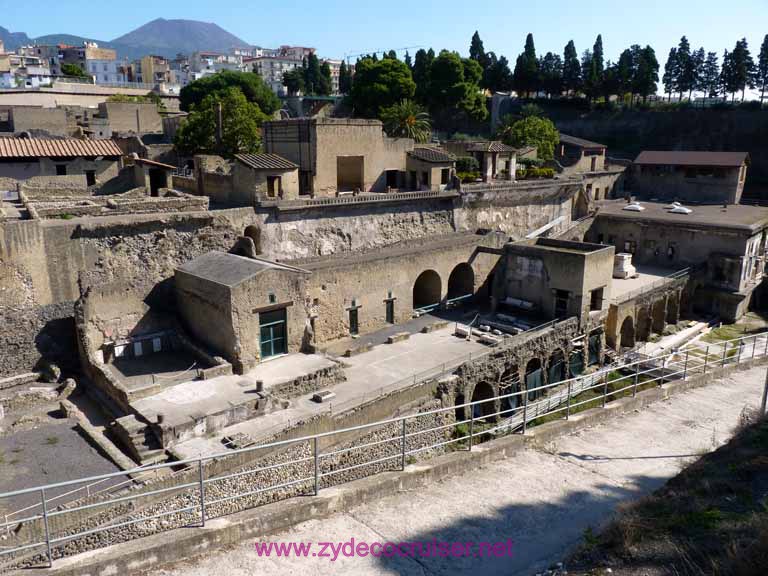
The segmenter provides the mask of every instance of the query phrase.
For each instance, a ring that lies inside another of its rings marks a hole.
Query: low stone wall
[[[150,213],[163,213],[197,211],[203,211],[208,209],[209,201],[207,197],[191,196],[179,192],[169,191],[165,197],[151,197],[139,194],[138,190],[145,191],[141,187],[127,192],[123,194],[110,196],[91,196],[75,201],[68,199],[58,198],[54,201],[42,202],[30,202],[26,204],[31,216],[36,219],[66,218],[86,216],[105,216]]]
[[[173,175],[172,180],[172,184],[175,189],[191,194],[195,195],[199,195],[198,187],[198,183],[196,178],[190,177],[185,177]]]
[[[288,399],[304,395],[338,383],[346,380],[346,376],[343,368],[339,363],[335,365],[310,374],[304,375],[292,380],[277,385],[267,390],[272,395],[279,398]]]
[[[79,198],[90,194],[87,183],[85,174],[74,175],[52,176],[35,176],[20,182],[20,191],[30,200],[43,199],[47,199],[53,196]]]

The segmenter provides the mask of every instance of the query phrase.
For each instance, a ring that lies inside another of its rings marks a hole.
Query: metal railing
[[[623,293],[613,298],[614,302],[619,303],[626,302],[644,294],[649,293],[659,288],[672,284],[676,281],[688,277],[691,273],[693,268],[685,268],[667,276],[658,279],[649,284],[647,284],[629,292]]]
[[[176,484],[136,494],[120,495],[67,508],[50,509],[50,491],[114,478],[131,472],[118,472],[41,486],[0,494],[0,502],[20,495],[39,494],[42,512],[0,525],[5,530],[24,522],[42,522],[42,536],[37,540],[0,549],[0,557],[41,549],[51,566],[55,547],[80,538],[157,519],[175,516],[177,525],[170,520],[167,529],[185,526],[203,525],[212,516],[229,514],[234,510],[217,508],[224,503],[241,501],[244,509],[256,506],[250,498],[261,494],[275,498],[319,493],[325,478],[330,485],[350,480],[332,481],[333,477],[368,467],[386,464],[386,470],[404,469],[410,458],[430,451],[462,448],[471,451],[475,443],[495,436],[512,433],[524,434],[537,420],[559,414],[565,419],[582,410],[605,405],[610,401],[676,380],[686,380],[732,364],[739,364],[768,355],[768,331],[732,340],[693,345],[656,357],[644,357],[599,370],[595,373],[529,388],[530,378],[526,375],[523,390],[461,404],[327,432],[169,463],[158,464],[131,471],[144,473],[182,467],[188,474]],[[129,503],[139,509],[143,499],[152,499],[186,490],[190,497],[169,510],[58,535],[53,533],[50,521],[54,518],[96,510],[106,513],[111,508]],[[248,454],[257,457],[293,447],[305,447],[304,455],[290,456],[286,461],[217,475],[206,474],[206,464],[237,455]],[[253,479],[254,475],[294,466],[288,481],[264,486]],[[334,458],[367,449],[374,449],[362,461],[336,468],[332,466]],[[235,493],[222,496],[208,494],[207,488],[223,482],[237,487]],[[389,438],[368,440],[364,435],[388,426],[395,432]],[[419,425],[426,419],[446,416],[448,422],[423,427]],[[360,435],[351,445],[343,446],[351,434]],[[241,487],[232,482],[251,476]],[[462,419],[451,418],[459,409],[463,415]],[[385,455],[375,453],[377,448],[385,449]],[[321,442],[330,449],[323,452]],[[177,471],[172,477],[182,477]]]

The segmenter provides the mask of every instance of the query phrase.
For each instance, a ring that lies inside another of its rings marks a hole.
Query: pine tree
[[[623,98],[627,94],[633,95],[633,80],[635,73],[635,61],[632,49],[625,49],[621,54],[619,60],[616,73],[617,77],[616,81],[618,94]],[[630,97],[630,102],[633,100]]]
[[[716,98],[720,92],[719,69],[718,57],[716,52],[708,52],[703,65],[697,88],[700,91],[704,92],[705,96],[709,98]]]
[[[342,61],[339,72],[339,92],[342,94],[349,94],[351,90],[352,80],[350,71],[345,61]]]
[[[655,55],[655,51],[648,45],[640,51],[637,60],[636,72],[633,84],[635,92],[643,97],[643,101],[646,101],[648,96],[656,93],[657,88],[659,65]]]
[[[589,65],[589,71],[584,75],[585,90],[591,99],[601,93],[604,71],[605,72],[602,39],[601,35],[598,35],[594,44]]]
[[[551,52],[547,52],[546,55],[539,60],[539,68],[542,88],[550,98],[554,95],[559,96],[563,90],[563,62],[559,55],[554,54]]]
[[[538,90],[539,86],[538,69],[538,62],[536,55],[533,37],[530,32],[526,38],[524,52],[518,56],[513,76],[514,87],[518,94],[523,94],[527,95]]]
[[[477,30],[472,37],[469,52],[469,58],[479,63],[484,72],[491,63],[488,54],[485,52],[483,43]]]
[[[413,64],[412,59],[407,49],[404,57],[404,61],[407,66],[411,71],[413,68]]]
[[[721,90],[725,94],[731,94],[733,102],[735,97],[735,93],[738,89],[737,86],[732,53],[728,52],[728,50],[724,50],[723,59],[719,81]]]
[[[415,100],[424,106],[428,103],[430,88],[430,69],[435,57],[434,50],[425,51],[424,49],[419,49],[415,55],[414,63],[412,73],[413,79],[416,84]]]
[[[573,40],[570,40],[564,48],[563,67],[563,87],[567,94],[574,94],[581,89],[581,69],[576,49]]]
[[[734,82],[735,89],[742,92],[741,100],[744,101],[746,88],[755,88],[755,73],[756,67],[748,48],[748,44],[746,38],[737,42],[732,55]]]
[[[683,94],[690,91],[695,84],[693,60],[690,49],[690,44],[684,35],[680,41],[677,50],[675,81],[679,95],[679,99],[682,100]]]
[[[662,78],[662,82],[669,101],[671,101],[671,94],[677,91],[676,77],[677,63],[677,48],[673,47],[670,50],[664,69],[664,73]]]
[[[759,54],[755,77],[755,85],[759,88],[761,93],[760,100],[762,106],[765,97],[766,89],[768,89],[768,33],[764,38]]]

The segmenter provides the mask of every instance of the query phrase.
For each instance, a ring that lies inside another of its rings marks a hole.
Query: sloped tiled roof
[[[298,165],[276,154],[237,154],[235,158],[248,166],[255,169],[264,170],[290,170],[297,169]]]
[[[436,163],[448,163],[453,162],[457,159],[452,154],[436,148],[428,147],[418,147],[413,150],[408,152],[409,155],[414,158],[425,162]]]
[[[478,142],[471,145],[467,148],[467,151],[472,152],[487,152],[508,153],[512,153],[516,152],[516,149],[499,141],[488,141],[484,142]]]
[[[741,166],[748,158],[748,152],[718,152],[696,151],[644,151],[635,159],[634,163],[640,165],[663,165],[694,166],[737,167]]]
[[[588,149],[602,149],[607,148],[605,145],[584,139],[572,136],[566,134],[560,133],[559,138],[560,142],[563,143],[581,148]]]
[[[113,157],[122,157],[122,151],[113,140],[48,139],[26,138],[0,138],[0,158],[23,158],[44,157],[51,158],[74,157],[96,157],[100,156]]]

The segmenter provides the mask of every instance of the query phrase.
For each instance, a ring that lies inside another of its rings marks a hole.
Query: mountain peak
[[[111,44],[127,46],[136,49],[145,49],[149,52],[159,53],[165,55],[172,55],[178,52],[190,53],[199,50],[208,50],[226,52],[235,47],[248,47],[248,43],[228,32],[216,24],[192,20],[157,18],[124,35],[113,40]]]

